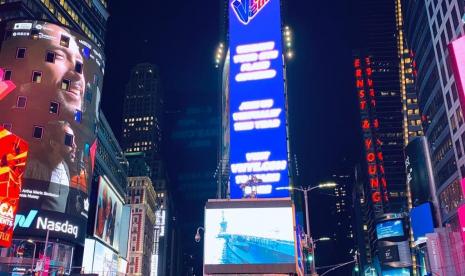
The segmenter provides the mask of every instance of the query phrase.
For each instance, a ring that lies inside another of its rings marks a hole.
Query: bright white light
[[[255,129],[265,129],[276,128],[280,127],[281,122],[282,121],[278,119],[274,119],[272,120],[264,120],[256,121],[255,124]]]
[[[264,70],[270,68],[271,64],[269,61],[260,61],[262,62],[247,63],[243,63],[241,66],[240,71],[242,72],[246,72]]]
[[[288,52],[287,56],[289,57],[287,58],[292,58],[293,57],[293,53],[292,52]]]
[[[269,51],[261,52],[258,57],[258,58],[260,61],[267,60],[276,59],[278,57],[279,53],[277,50],[273,50]]]
[[[267,172],[278,171],[282,171],[286,169],[287,167],[287,161],[285,160],[282,160],[278,161],[273,161],[255,162],[239,163],[235,164],[231,164],[231,171],[235,174],[244,173]]]
[[[270,109],[254,111],[239,112],[233,113],[233,117],[234,121],[238,121],[253,120],[269,118],[275,118],[279,117],[280,114],[282,110],[283,109],[277,108],[273,109]]]
[[[270,79],[274,78],[277,74],[276,70],[270,69],[271,70],[266,70],[258,71],[254,72],[240,73],[236,75],[235,80],[238,82],[242,82],[255,80],[259,80]]]
[[[235,64],[239,63],[254,62],[258,60],[258,54],[256,53],[249,53],[251,54],[235,55],[233,58],[233,60]]]
[[[265,194],[270,194],[272,191],[272,185],[260,185],[256,187],[256,193],[260,195]],[[245,188],[245,192],[247,195],[252,193],[252,188],[251,187],[247,187]]]
[[[239,54],[243,54],[256,52],[265,51],[271,50],[275,48],[275,42],[273,41],[269,41],[271,42],[256,43],[254,44],[240,45],[236,47],[236,52]]]
[[[246,153],[246,159],[248,162],[253,161],[261,161],[268,160],[270,156],[271,152],[267,151],[263,152],[256,152]]]
[[[265,99],[267,100],[250,101],[244,102],[243,101],[239,107],[239,110],[243,111],[246,110],[263,109],[270,108],[274,105],[274,100],[272,99]]]
[[[254,122],[248,121],[249,122],[244,122],[234,123],[234,130],[237,131],[245,131],[254,129]]]
[[[281,174],[279,173],[266,173],[264,174],[242,175],[239,175],[235,176],[235,181],[238,185],[247,183],[250,179],[251,181],[252,176],[254,176],[258,179],[259,179],[264,183],[274,183],[279,182],[281,178]]]

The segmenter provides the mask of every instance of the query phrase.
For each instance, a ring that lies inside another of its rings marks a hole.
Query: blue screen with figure
[[[389,221],[382,222],[378,224],[377,224],[376,228],[377,238],[380,239],[388,238],[393,237],[399,237],[404,236],[404,232],[402,220],[391,220]]]
[[[283,66],[281,21],[279,0],[266,0],[262,1],[246,0],[229,0],[230,34],[230,130],[230,161],[231,165],[230,180],[230,197],[234,199],[246,197],[271,198],[288,197],[290,192],[286,189],[289,185],[287,155],[286,122],[286,111]]]

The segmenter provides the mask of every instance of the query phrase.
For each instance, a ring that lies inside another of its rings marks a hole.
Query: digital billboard
[[[86,239],[82,266],[83,273],[96,273],[99,275],[111,276],[115,276],[119,275],[124,265],[124,264],[120,262],[125,260],[119,261],[118,255],[112,250],[100,242],[92,239]],[[126,272],[125,270],[123,274]]]
[[[404,230],[402,220],[388,220],[390,221],[385,221],[377,224],[376,227],[376,231],[378,240],[394,237],[400,237],[404,236]]]
[[[273,202],[267,201],[208,201],[205,214],[204,257],[205,273],[267,273],[274,272],[287,273],[296,272],[297,266],[293,208],[290,201]]]
[[[289,197],[289,191],[281,188],[289,187],[287,155],[286,109],[283,67],[280,0],[252,1],[229,0],[230,65],[230,74],[229,78],[230,88],[229,106],[230,116],[230,197],[234,199],[249,197],[269,198]]]
[[[84,232],[88,216],[90,183],[94,166],[96,149],[96,128],[104,68],[104,59],[101,50],[83,36],[70,30],[65,27],[42,21],[23,20],[7,22],[0,53],[0,66],[4,71],[4,80],[12,81],[17,87],[0,100],[0,124],[26,140],[29,145],[29,151],[19,209],[20,216],[27,217],[31,210],[38,211],[37,218],[45,211],[49,220],[62,223],[71,222],[79,228],[85,226],[78,232]],[[15,235],[29,237],[40,233],[28,230],[24,227],[17,227]],[[67,240],[83,244],[83,237],[77,240],[70,234]],[[59,231],[50,232],[50,237],[54,238]]]
[[[411,209],[410,214],[411,227],[415,241],[421,238],[425,238],[427,233],[434,233],[434,226],[432,212],[432,208],[431,203],[428,202]]]
[[[407,268],[396,268],[394,269],[387,269],[382,271],[382,276],[410,276],[410,270]]]
[[[8,131],[0,126],[0,247],[10,247],[12,242],[15,217],[19,202],[19,196],[21,189],[28,151],[28,145],[24,140]]]
[[[120,244],[119,240],[120,238],[120,231],[124,199],[120,197],[106,177],[99,177],[99,185],[94,232],[94,236],[101,240],[114,249],[118,251]],[[126,239],[124,235],[123,237],[126,241],[128,233],[126,233]]]
[[[449,56],[452,67],[456,85],[459,93],[459,98],[461,103],[462,109],[464,113],[463,106],[465,106],[465,36],[463,36],[453,41],[448,45],[450,56]]]

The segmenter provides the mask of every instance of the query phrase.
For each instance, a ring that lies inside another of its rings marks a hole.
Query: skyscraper
[[[132,69],[130,79],[126,87],[123,111],[123,131],[122,140],[123,147],[126,153],[144,152],[147,159],[147,163],[151,169],[151,178],[156,179],[159,166],[159,161],[161,158],[162,127],[163,113],[163,99],[158,68],[151,64],[145,63],[137,65]]]
[[[375,116],[379,121],[379,128],[377,133],[382,143],[381,147],[384,157],[385,174],[390,205],[390,211],[399,212],[406,209],[406,189],[403,148],[404,144],[404,135],[401,87],[399,72],[400,61],[399,57],[397,36],[398,32],[396,18],[396,2],[388,0],[371,1],[365,0],[360,0],[359,5],[364,8],[359,11],[360,48],[371,58],[372,78],[375,92],[376,108]]]
[[[163,94],[162,92],[159,71],[155,65],[147,63],[142,63],[137,65],[132,69],[130,79],[126,87],[126,90],[123,109],[123,125],[122,142],[125,153],[129,156],[143,153],[147,164],[149,168],[149,176],[156,192],[157,209],[155,212],[156,219],[154,227],[154,254],[151,275],[168,275],[168,246],[169,236],[165,235],[169,226],[165,221],[170,216],[171,200],[168,189],[168,181],[167,172],[164,161],[162,157],[162,135],[164,112]],[[132,170],[139,170],[133,167]],[[138,165],[133,163],[134,166]]]

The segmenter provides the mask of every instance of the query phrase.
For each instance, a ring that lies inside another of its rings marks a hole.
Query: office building
[[[155,226],[155,210],[157,209],[156,194],[150,179],[149,177],[144,176],[142,177],[129,177],[128,181],[129,183],[127,199],[127,203],[131,206],[131,221],[128,260],[129,260],[128,275],[133,276],[137,276],[150,275],[152,267],[151,263],[154,243],[154,232],[153,230]]]
[[[436,129],[446,128],[440,132],[446,133],[446,138],[438,137],[437,142],[429,141],[431,147],[433,164],[436,176],[437,190],[443,224],[447,223],[452,224],[454,229],[458,230],[457,209],[463,199],[463,192],[459,183],[465,172],[465,158],[464,154],[465,126],[463,116],[463,108],[460,102],[460,98],[451,64],[451,56],[447,46],[453,41],[462,36],[464,32],[462,19],[463,9],[463,2],[455,0],[452,1],[426,1],[424,9],[427,15],[427,19],[431,40],[432,55],[427,58],[432,58],[437,65],[434,73],[435,77],[431,85],[436,88],[435,92],[442,96],[442,100],[445,104],[443,114],[427,119],[441,121],[442,126],[437,126]]]

